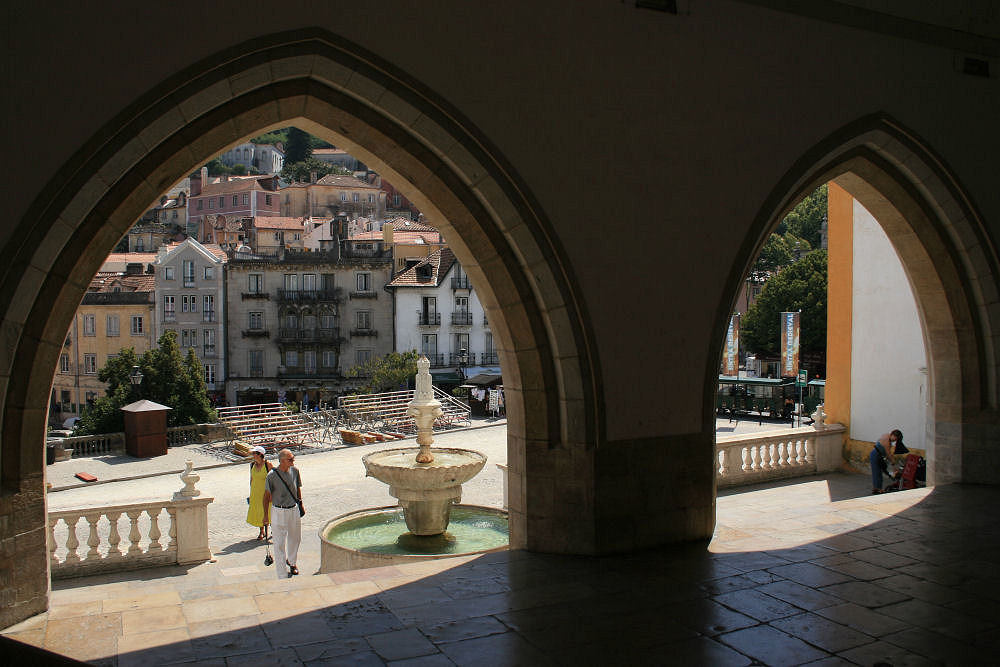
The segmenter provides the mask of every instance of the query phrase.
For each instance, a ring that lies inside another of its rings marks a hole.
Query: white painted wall
[[[898,256],[878,223],[862,205],[855,200],[853,212],[853,297],[850,437],[855,440],[874,441],[883,433],[898,428],[904,433],[904,442],[910,447],[931,449],[925,435],[929,401],[926,349],[913,293]]]

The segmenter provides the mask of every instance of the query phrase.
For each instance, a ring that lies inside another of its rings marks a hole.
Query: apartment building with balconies
[[[455,385],[471,374],[499,368],[499,361],[488,320],[473,285],[450,249],[445,247],[432,253],[423,260],[397,274],[387,287],[394,295],[395,311],[396,351],[416,350],[431,360],[431,372],[436,382]]]
[[[210,398],[216,401],[224,395],[226,383],[225,314],[224,270],[227,260],[226,253],[216,244],[202,244],[191,237],[180,243],[163,247],[154,263],[156,315],[154,328],[157,340],[165,330],[174,330],[183,354],[193,348],[203,367],[207,392]]]
[[[308,403],[333,402],[337,396],[352,391],[360,382],[345,375],[350,367],[393,350],[392,300],[383,288],[392,277],[391,250],[380,243],[337,241],[332,248],[322,251],[298,251],[281,248],[275,254],[250,251],[231,252],[226,275],[228,370],[227,400],[232,404],[284,401],[300,402],[308,394]]]

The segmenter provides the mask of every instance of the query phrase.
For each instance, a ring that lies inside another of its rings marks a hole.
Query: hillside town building
[[[92,404],[105,393],[107,386],[98,380],[98,371],[109,359],[117,356],[123,348],[133,348],[138,356],[149,350],[156,341],[152,331],[154,316],[154,276],[144,272],[146,266],[141,263],[129,263],[124,271],[101,271],[92,280],[67,333],[53,380],[48,422],[57,426],[69,417],[79,417],[85,407]]]
[[[219,155],[219,159],[226,165],[230,167],[241,164],[249,170],[252,168],[263,174],[278,174],[284,166],[284,152],[278,145],[268,144],[256,144],[249,142],[245,142]]]
[[[204,245],[190,238],[182,242],[162,248],[153,265],[155,278],[156,338],[169,329],[175,331],[182,354],[193,348],[204,370],[204,378],[209,397],[216,401],[224,395],[226,349],[224,343],[226,316],[224,294],[224,273],[227,256],[217,244]]]
[[[385,194],[376,186],[352,176],[329,174],[307,183],[295,182],[280,190],[281,199],[280,214],[284,216],[299,217],[335,217],[342,212],[352,219],[360,216],[381,219],[385,209]]]
[[[191,178],[191,193],[188,203],[188,213],[189,229],[196,230],[196,239],[204,243],[218,242],[214,237],[219,218],[212,219],[207,216],[224,216],[228,219],[235,218],[279,215],[278,179],[274,176],[256,176],[241,178],[224,177],[219,182],[208,183],[207,169],[202,168],[201,173]]]

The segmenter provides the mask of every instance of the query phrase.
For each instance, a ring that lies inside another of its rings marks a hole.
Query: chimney
[[[200,171],[201,177],[202,187],[206,186],[209,182],[209,176],[207,167],[203,166]]]
[[[383,241],[386,246],[393,244],[394,232],[394,227],[391,222],[383,223],[382,229],[383,237]]]
[[[127,263],[125,272],[127,276],[131,276],[142,275],[143,271],[143,267],[141,263]]]

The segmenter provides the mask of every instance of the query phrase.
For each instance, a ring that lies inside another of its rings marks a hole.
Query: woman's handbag
[[[273,564],[274,560],[271,554],[269,546],[269,540],[266,544],[266,555],[264,561],[264,566],[269,566]]]

